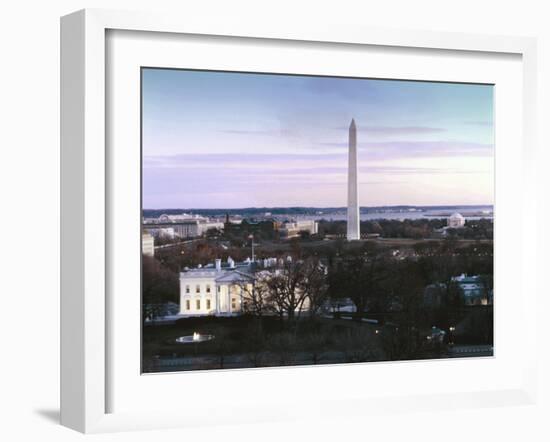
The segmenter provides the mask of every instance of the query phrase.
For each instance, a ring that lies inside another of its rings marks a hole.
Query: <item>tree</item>
[[[280,365],[289,365],[293,363],[295,359],[296,355],[296,339],[293,333],[287,332],[282,332],[270,336],[268,343],[268,345],[272,352],[278,355],[278,361]]]
[[[361,255],[342,260],[329,271],[330,275],[331,294],[335,295],[339,298],[349,297],[354,303],[356,307],[356,319],[360,320],[369,304],[369,300],[373,300],[380,288],[380,283],[383,278],[384,270],[382,265],[383,259],[375,244],[365,246],[366,247]]]
[[[240,284],[241,291],[243,298],[243,312],[259,317],[262,317],[265,313],[273,311],[273,307],[270,301],[270,291],[268,283],[269,275],[267,272],[259,272],[253,280],[249,281],[245,281]]]
[[[482,300],[482,304],[484,304],[484,314],[485,318],[484,333],[485,343],[493,343],[493,307],[492,303],[493,291],[493,274],[480,275],[480,285],[484,298],[484,303]]]
[[[312,317],[320,312],[328,297],[328,292],[327,271],[325,266],[316,258],[310,258],[303,263],[303,277],[299,284],[299,289],[305,296],[309,302],[309,308],[310,316]]]
[[[245,348],[247,353],[247,357],[254,367],[258,367],[261,366],[265,356],[266,350],[266,341],[263,330],[262,321],[256,320],[251,323],[247,329],[245,340]]]
[[[382,329],[379,334],[379,338],[384,354],[386,360],[397,360],[402,359],[404,354],[404,350],[406,347],[406,343],[402,336],[399,333],[399,327],[391,326],[387,326]]]
[[[327,350],[327,346],[329,343],[330,332],[323,327],[317,326],[309,332],[305,334],[301,340],[301,343],[303,347],[303,351],[311,356],[313,364],[317,364],[325,357]]]
[[[427,282],[426,278],[420,263],[413,261],[403,261],[394,264],[391,268],[391,273],[385,281],[389,290],[392,294],[395,313],[394,317],[399,325],[398,339],[403,340],[402,351],[402,355],[408,359],[414,357],[419,349],[420,340],[419,339],[420,327],[425,326],[424,293]]]
[[[356,327],[348,329],[337,337],[338,347],[342,349],[346,362],[350,363],[372,361],[377,359],[377,354],[372,345],[372,341],[366,327]]]
[[[212,342],[214,351],[218,358],[219,368],[224,369],[226,356],[230,354],[232,350],[233,344],[228,335],[226,328],[222,326],[219,326],[214,329],[214,338]]]
[[[221,236],[222,233],[220,229],[216,228],[209,228],[205,233],[205,237],[211,239],[215,239]]]
[[[142,321],[147,319],[152,320],[162,315],[164,304],[168,302],[178,302],[179,291],[177,274],[164,267],[158,260],[152,257],[143,255],[142,260]]]
[[[296,310],[301,310],[308,296],[308,292],[304,291],[305,281],[307,278],[307,267],[303,261],[286,261],[281,268],[276,270],[275,274],[265,280],[266,287],[269,293],[268,300],[281,319],[286,315],[290,319],[294,319]]]

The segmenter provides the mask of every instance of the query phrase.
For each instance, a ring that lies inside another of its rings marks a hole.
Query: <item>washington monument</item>
[[[348,171],[348,195],[347,218],[347,240],[356,240],[360,239],[360,223],[358,199],[358,186],[357,163],[357,132],[354,119],[352,119],[349,129],[349,148]]]

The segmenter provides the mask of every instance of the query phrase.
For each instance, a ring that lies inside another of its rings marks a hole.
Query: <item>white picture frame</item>
[[[106,98],[109,86],[106,82],[106,33],[112,30],[222,36],[308,42],[434,49],[449,51],[513,54],[521,56],[523,85],[521,133],[523,168],[519,171],[522,212],[536,214],[534,174],[530,173],[535,164],[536,41],[532,38],[506,37],[414,31],[396,31],[370,28],[328,27],[309,24],[301,28],[292,28],[278,23],[268,27],[247,23],[237,26],[182,20],[168,15],[98,10],[84,10],[61,18],[61,171],[61,421],[63,425],[84,432],[101,432],[119,430],[161,428],[205,424],[200,414],[181,410],[154,412],[149,411],[109,412],[109,393],[112,388],[108,357],[110,317],[106,291],[109,286],[107,267],[107,243],[112,240],[107,224],[109,201],[108,175],[116,172],[109,163],[106,142]],[[512,381],[509,387],[434,396],[406,395],[380,398],[375,404],[366,397],[354,398],[354,413],[372,413],[381,405],[390,410],[434,409],[450,399],[454,405],[462,407],[508,405],[534,403],[536,396],[536,339],[528,344],[520,368],[524,373],[521,384]],[[286,402],[284,410],[252,407],[244,401],[235,404],[241,423],[297,417],[303,410]],[[532,309],[536,304],[536,277],[528,266],[523,266],[518,281],[521,292],[518,302],[518,310]],[[521,262],[527,262],[536,256],[534,233],[522,232]],[[323,404],[329,409],[350,412],[346,406],[350,398],[333,396]],[[536,323],[530,321],[525,330],[535,335]],[[270,375],[279,377],[285,373],[274,370]],[[357,376],[361,366],[355,366],[352,375]],[[227,422],[222,415],[216,423]],[[314,408],[309,411],[314,415],[320,410]]]

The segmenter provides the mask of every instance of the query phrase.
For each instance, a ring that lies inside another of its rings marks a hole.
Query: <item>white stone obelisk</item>
[[[357,162],[357,131],[354,119],[352,119],[349,129],[349,147],[348,170],[348,195],[347,218],[347,241],[356,240],[360,239],[360,223],[358,199],[358,185]]]

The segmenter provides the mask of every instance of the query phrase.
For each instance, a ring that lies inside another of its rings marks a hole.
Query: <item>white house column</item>
[[[229,314],[233,313],[232,312],[231,303],[231,285],[228,285],[228,287],[227,294],[228,292],[227,299],[228,305],[227,309]]]
[[[221,286],[217,284],[215,284],[216,296],[216,315],[219,315],[220,313],[220,294]]]

